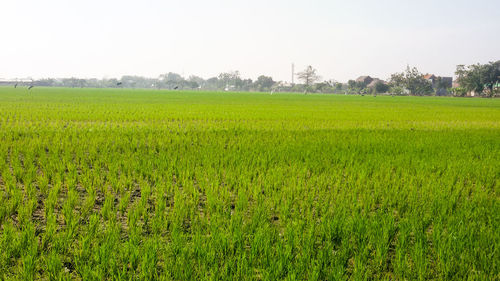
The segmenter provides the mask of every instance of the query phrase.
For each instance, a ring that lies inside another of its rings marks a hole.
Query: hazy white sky
[[[259,74],[271,75],[277,80],[289,81],[292,61],[300,71],[309,64],[316,68],[323,78],[343,81],[367,74],[386,79],[391,73],[403,70],[407,64],[418,67],[421,72],[452,76],[457,64],[483,63],[500,59],[500,0],[376,0],[365,1],[309,0],[255,0],[251,1],[205,0],[164,1],[156,0],[0,0],[0,78],[25,77],[119,77],[126,74],[156,77],[160,74],[172,71],[185,75],[195,74],[207,78],[229,70],[239,70],[243,77],[256,78]]]

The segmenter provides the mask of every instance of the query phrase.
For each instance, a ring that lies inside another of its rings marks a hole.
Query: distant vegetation
[[[417,280],[498,280],[500,276],[500,100],[415,97],[273,94],[224,92],[103,89],[33,88],[30,93],[25,89],[0,87],[0,280]],[[415,77],[412,73],[400,77],[402,85]],[[260,78],[258,84],[264,88],[270,85],[268,78]],[[165,84],[177,75],[166,75]],[[234,74],[220,79],[237,79]]]
[[[119,79],[89,79],[67,78],[57,79],[51,78],[22,83],[26,85],[57,87],[90,88],[121,88],[154,89],[228,91],[273,92],[331,93],[344,94],[373,95],[382,94],[423,96],[433,95],[446,96],[472,96],[493,97],[500,96],[500,61],[483,65],[478,64],[467,67],[459,65],[456,72],[457,80],[453,83],[453,77],[442,77],[421,73],[414,67],[410,69],[409,65],[406,70],[400,73],[395,73],[386,81],[368,76],[362,76],[354,80],[350,80],[344,84],[332,79],[321,81],[321,77],[313,67],[309,66],[302,71],[296,73],[296,77],[300,83],[294,84],[286,82],[273,80],[270,76],[261,75],[255,80],[242,78],[238,70],[221,73],[217,76],[207,79],[192,75],[186,78],[176,73],[171,72],[161,75],[157,78],[147,78],[139,76],[123,76]],[[8,85],[13,85],[16,81],[11,81]]]
[[[458,86],[454,91],[455,95],[460,96],[464,96],[470,93],[474,93],[480,96],[491,97],[496,96],[500,96],[500,60],[495,62],[491,62],[483,65],[479,64],[471,65],[467,67],[463,65],[457,66],[456,74]]]

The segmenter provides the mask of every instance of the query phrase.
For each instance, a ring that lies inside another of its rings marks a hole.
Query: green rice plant
[[[0,279],[5,280],[424,280],[500,280],[500,165],[500,99],[464,99],[437,97],[369,97],[355,96],[200,92],[174,92],[149,90],[34,88],[30,97],[18,89],[0,88]]]

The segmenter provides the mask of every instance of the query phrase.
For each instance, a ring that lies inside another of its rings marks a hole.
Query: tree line
[[[72,78],[63,78],[59,79],[51,78],[36,80],[32,84],[36,86],[73,87],[115,88],[140,88],[192,90],[196,89],[213,90],[255,91],[269,91],[276,83],[271,77],[263,75],[259,76],[257,80],[247,79],[243,79],[238,71],[230,71],[218,75],[218,76],[207,79],[194,75],[192,75],[186,78],[177,73],[169,72],[165,74],[161,74],[158,78],[150,78],[132,75],[126,75],[119,78],[106,78],[100,79],[94,78],[90,79]]]
[[[169,72],[156,78],[148,78],[140,76],[129,75],[123,76],[119,79],[114,78],[92,79],[68,78],[57,79],[51,78],[33,81],[32,85],[37,86],[68,87],[121,88],[145,88],[179,90],[247,91],[258,91],[273,92],[277,91],[290,92],[317,93],[371,94],[411,95],[418,96],[429,95],[478,96],[491,97],[500,95],[500,61],[483,64],[477,64],[468,66],[458,65],[455,73],[456,79],[453,87],[449,77],[446,79],[442,77],[436,77],[428,78],[416,68],[408,67],[402,72],[392,74],[388,81],[376,79],[371,79],[369,84],[366,80],[350,80],[346,83],[341,83],[334,80],[324,80],[317,74],[317,70],[310,65],[295,75],[301,83],[293,84],[274,80],[271,76],[261,75],[255,80],[247,78],[242,78],[239,71],[222,72],[217,76],[206,79],[193,75],[186,78],[177,73]]]
[[[456,96],[465,96],[472,93],[479,96],[489,97],[500,96],[500,60],[495,62],[491,62],[487,64],[476,64],[467,66],[463,65],[458,65],[455,74],[457,78],[457,86],[452,90]]]

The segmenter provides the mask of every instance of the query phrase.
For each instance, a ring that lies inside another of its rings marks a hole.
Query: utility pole
[[[291,84],[294,85],[294,74],[295,76],[294,71],[294,63],[292,63],[291,68],[292,74],[291,72],[292,75],[291,80]]]

